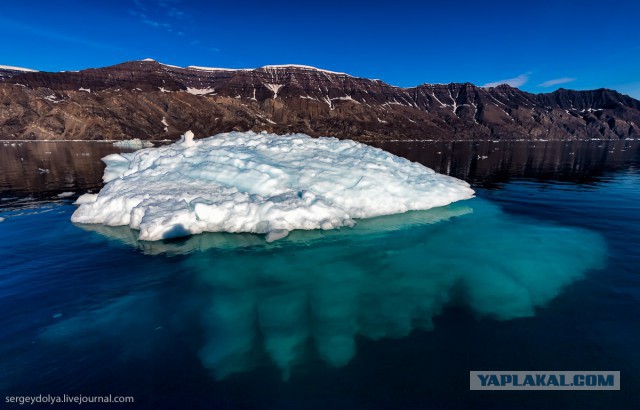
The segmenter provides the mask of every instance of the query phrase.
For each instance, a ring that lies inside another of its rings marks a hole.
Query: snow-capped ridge
[[[193,66],[191,65],[186,67],[186,69],[200,70],[205,71],[251,71],[255,69],[249,68],[219,68],[211,67]]]
[[[147,58],[139,61],[146,62],[154,62],[169,67],[193,70],[210,71],[214,72],[219,71],[245,71],[266,70],[295,69],[300,69],[321,72],[334,75],[338,75],[352,77],[352,76],[346,73],[333,71],[319,68],[307,65],[293,64],[271,65],[267,65],[256,68],[233,68],[211,67],[192,65],[184,67],[162,63],[150,58]]]
[[[290,64],[286,64],[282,65],[267,65],[257,68],[262,70],[267,69],[282,69],[293,68],[300,69],[317,71],[336,75],[340,75],[352,77],[352,76],[346,73],[342,72],[337,72],[323,69],[311,66],[306,65]]]
[[[231,68],[211,67],[195,66],[191,65],[186,67],[186,69],[190,69],[208,71],[243,71],[266,70],[275,70],[292,68],[297,69],[309,70],[327,73],[329,74],[347,76],[352,77],[349,74],[341,72],[337,72],[306,65],[290,64],[286,64],[282,65],[267,65],[256,68]]]
[[[184,68],[176,65],[166,64],[158,61],[151,58],[146,58],[142,60],[138,60],[138,61],[143,62],[151,62],[159,64],[166,67],[182,69]]]
[[[0,69],[10,70],[14,71],[33,72],[38,72],[38,70],[28,68],[20,67],[5,65],[0,65]]]

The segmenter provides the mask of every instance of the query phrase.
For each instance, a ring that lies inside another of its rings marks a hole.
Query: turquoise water
[[[55,173],[26,175],[31,191],[12,179],[12,190],[4,189],[0,228],[0,372],[0,390],[7,394],[132,394],[140,407],[349,408],[581,407],[627,407],[640,405],[639,384],[640,251],[640,181],[638,144],[600,147],[594,143],[575,146],[551,160],[546,153],[559,151],[522,144],[472,147],[404,144],[384,148],[431,166],[473,182],[478,197],[443,208],[360,221],[355,228],[321,232],[293,232],[288,238],[268,244],[258,235],[207,234],[163,242],[139,242],[131,229],[71,224],[72,199],[55,199],[57,192],[89,190],[100,181],[69,182]],[[468,392],[469,370],[621,370],[621,392]]]

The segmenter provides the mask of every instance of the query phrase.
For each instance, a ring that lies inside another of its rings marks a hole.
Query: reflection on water
[[[511,141],[448,142],[444,141],[424,142],[380,142],[371,144],[395,154],[428,166],[438,172],[454,176],[465,180],[473,185],[487,187],[494,187],[496,183],[504,182],[516,178],[546,179],[585,183],[597,181],[604,172],[626,169],[640,166],[640,140],[620,140],[614,141]]]
[[[522,141],[480,142],[380,142],[371,144],[395,154],[423,164],[439,172],[463,179],[475,185],[492,186],[496,183],[522,177],[529,178],[564,180],[581,183],[594,181],[606,171],[640,166],[640,141],[625,140],[621,141],[575,141],[569,142],[547,141],[528,142]],[[2,169],[0,176],[0,199],[29,196],[40,198],[51,198],[63,192],[74,191],[77,195],[101,188],[104,165],[99,159],[109,154],[123,151],[108,143],[84,142],[0,142],[0,162]]]
[[[432,319],[449,306],[460,306],[480,316],[503,320],[531,316],[559,294],[564,287],[582,277],[588,270],[602,267],[606,247],[600,235],[580,228],[556,226],[506,214],[486,200],[477,198],[449,207],[407,214],[401,224],[402,215],[359,222],[354,229],[321,233],[295,232],[285,241],[267,244],[257,235],[206,234],[181,241],[148,244],[138,242],[130,230],[96,227],[97,232],[152,254],[189,254],[178,261],[184,276],[181,286],[172,290],[171,299],[146,291],[115,298],[103,306],[57,322],[42,333],[42,341],[89,350],[106,342],[121,346],[121,354],[137,357],[154,354],[162,342],[149,336],[146,329],[160,317],[169,317],[174,324],[172,338],[184,338],[195,332],[199,334],[197,349],[200,360],[219,380],[252,369],[265,356],[279,368],[284,379],[292,377],[296,368],[315,356],[333,368],[345,366],[356,354],[356,337],[373,339],[406,337],[415,328],[432,329]]]
[[[0,161],[2,172],[0,172],[0,196],[5,198],[30,196],[37,198],[44,198],[53,197],[64,192],[75,192],[79,194],[91,190],[99,189],[102,185],[102,176],[104,165],[99,159],[109,154],[124,151],[109,143],[87,142],[4,142],[0,141]]]

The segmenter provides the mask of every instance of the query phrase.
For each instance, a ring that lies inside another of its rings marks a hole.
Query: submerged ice
[[[101,307],[64,319],[48,328],[43,336],[47,341],[88,348],[112,342],[127,356],[142,356],[162,348],[168,340],[186,339],[199,341],[194,348],[203,366],[211,370],[218,379],[263,365],[265,354],[285,377],[295,377],[295,368],[318,359],[330,366],[345,367],[357,353],[358,339],[404,338],[416,328],[431,329],[435,318],[451,306],[462,307],[477,316],[505,320],[532,316],[588,271],[602,266],[607,250],[601,235],[575,227],[561,226],[505,213],[497,206],[479,197],[471,200],[429,210],[364,220],[349,231],[296,231],[282,241],[267,244],[253,235],[204,234],[177,241],[139,242],[130,229],[93,226],[85,227],[113,238],[114,251],[126,244],[139,247],[147,254],[178,254],[182,285],[168,287],[165,293],[130,294]],[[159,325],[166,331],[165,339],[155,330]]]
[[[280,136],[272,134],[248,132],[231,132],[193,141],[193,133],[187,132],[181,142],[161,147],[141,150],[133,153],[113,154],[102,159],[107,164],[103,178],[106,184],[98,194],[85,194],[76,201],[79,207],[71,218],[74,222],[115,226],[127,225],[140,231],[138,239],[150,241],[205,232],[246,232],[267,234],[267,240],[281,239],[293,230],[325,230],[354,225],[356,219],[434,208],[472,197],[473,191],[466,182],[437,173],[426,167],[364,144],[332,138],[312,138],[303,134]]]

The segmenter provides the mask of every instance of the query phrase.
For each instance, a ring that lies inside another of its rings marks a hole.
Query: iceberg
[[[72,196],[76,193],[72,192],[63,192],[59,194],[58,193],[57,197],[62,199],[63,198],[67,198]]]
[[[393,155],[383,150],[352,141],[326,137],[314,138],[304,134],[280,135],[250,132],[229,132],[195,141],[189,130],[178,143],[154,148],[142,149],[132,153],[111,154],[103,158],[106,168],[103,177],[105,185],[98,194],[85,194],[75,203],[79,206],[70,219],[77,223],[128,226],[139,231],[138,240],[152,241],[207,232],[253,233],[266,234],[267,241],[273,241],[287,236],[293,230],[325,230],[354,226],[355,220],[439,207],[473,197],[474,192],[466,182],[436,172],[422,165]]]
[[[118,141],[114,142],[113,145],[120,148],[131,149],[137,149],[153,147],[154,145],[151,141],[146,141],[136,138],[133,139]]]

